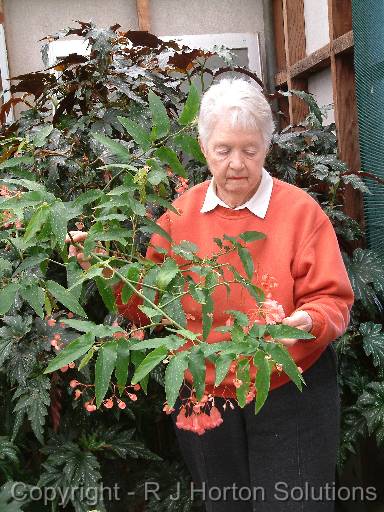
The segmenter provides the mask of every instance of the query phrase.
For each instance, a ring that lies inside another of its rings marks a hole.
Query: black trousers
[[[337,378],[337,360],[334,348],[329,345],[316,363],[303,374],[306,385],[301,393],[292,382],[271,391],[266,403],[258,415],[254,415],[254,401],[242,409],[236,405],[233,411],[229,406],[224,413],[221,407],[226,400],[218,397],[215,401],[223,416],[223,424],[201,435],[175,428],[180,448],[193,480],[191,491],[192,498],[201,497],[208,512],[333,512],[334,506],[336,459],[339,442],[340,414],[340,402]],[[180,403],[179,398],[172,416],[175,423]]]

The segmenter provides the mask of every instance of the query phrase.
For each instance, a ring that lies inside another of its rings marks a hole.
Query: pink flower
[[[285,317],[285,313],[283,308],[277,301],[270,299],[266,299],[263,304],[263,313],[265,317],[266,324],[275,324],[281,322]]]

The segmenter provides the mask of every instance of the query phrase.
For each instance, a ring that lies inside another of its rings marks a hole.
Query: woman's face
[[[232,208],[243,204],[253,196],[260,184],[263,166],[266,154],[265,145],[260,131],[255,129],[247,129],[231,126],[228,120],[224,115],[215,125],[205,145],[201,144],[202,151],[206,158],[209,169],[214,178],[217,196]]]

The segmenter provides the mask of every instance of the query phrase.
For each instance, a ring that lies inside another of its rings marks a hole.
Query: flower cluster
[[[178,194],[182,194],[183,193],[187,190],[189,186],[188,181],[189,183],[189,180],[182,177],[178,177],[178,181],[177,186],[175,189],[175,190]]]

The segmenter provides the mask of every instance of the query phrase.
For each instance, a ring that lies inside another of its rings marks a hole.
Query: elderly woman
[[[199,119],[199,138],[213,179],[193,187],[179,197],[174,203],[181,215],[168,211],[157,221],[176,243],[186,239],[199,246],[199,257],[209,256],[216,251],[215,238],[225,235],[234,236],[246,231],[261,231],[267,238],[249,246],[257,270],[255,285],[262,281],[286,313],[282,323],[312,332],[314,340],[283,340],[297,365],[302,368],[306,385],[301,393],[284,373],[273,372],[271,376],[271,390],[266,403],[258,415],[254,415],[254,402],[241,409],[236,403],[233,371],[229,372],[220,387],[214,388],[215,374],[213,365],[207,360],[206,391],[214,396],[216,407],[221,410],[224,420],[221,425],[200,436],[193,432],[175,428],[181,451],[193,478],[192,498],[203,498],[207,512],[298,512],[330,512],[334,509],[335,471],[340,419],[336,353],[330,343],[346,331],[353,295],[331,222],[316,201],[301,189],[271,177],[263,166],[274,128],[270,106],[259,89],[242,79],[222,79],[203,95]],[[215,331],[215,327],[225,324],[228,310],[240,310],[249,315],[256,309],[255,301],[241,286],[233,284],[229,295],[218,288],[213,292],[214,310],[213,326],[207,341],[211,343],[222,340],[223,335]],[[202,308],[189,297],[182,302],[188,318],[188,329],[198,333],[202,330]],[[156,248],[161,247],[171,252],[169,242],[155,233],[146,256],[158,262],[164,258]],[[242,272],[241,261],[233,253],[226,256],[228,262]],[[130,317],[133,311],[116,297],[120,312]],[[182,402],[178,399],[172,417],[175,422]],[[187,371],[185,376],[190,383],[192,375]]]
[[[297,365],[302,368],[306,385],[301,393],[285,374],[272,373],[270,396],[260,413],[255,416],[253,402],[242,409],[234,402],[223,411],[223,404],[236,395],[231,372],[218,388],[214,388],[215,373],[211,363],[207,361],[206,390],[215,396],[215,404],[223,413],[223,424],[201,435],[176,428],[178,442],[193,479],[192,498],[201,496],[208,512],[256,511],[261,512],[333,511],[334,504],[336,455],[339,441],[339,401],[336,354],[330,342],[344,333],[348,324],[353,295],[333,228],[327,216],[316,201],[301,189],[271,177],[263,166],[274,128],[270,106],[259,89],[242,79],[224,79],[211,87],[203,96],[198,124],[201,147],[213,179],[190,188],[173,203],[182,215],[167,212],[157,221],[176,243],[186,239],[198,245],[201,258],[215,252],[214,237],[233,236],[251,230],[263,232],[267,237],[250,247],[259,276],[279,285],[272,290],[273,299],[282,305],[286,314],[283,323],[311,332],[316,338],[310,341],[284,340]],[[225,323],[227,310],[237,309],[249,314],[255,307],[255,301],[238,285],[233,285],[229,297],[218,288],[214,293],[214,323],[207,342],[217,342],[223,337],[214,328]],[[190,298],[182,304],[188,314],[188,329],[201,333],[201,307]],[[147,256],[156,261],[162,258],[155,250],[160,246],[170,251],[169,243],[159,235],[153,235]],[[237,257],[232,255],[231,263],[240,270],[241,264]],[[175,422],[180,404],[178,400],[173,417]],[[187,370],[186,379],[191,381],[192,377]],[[122,313],[125,307],[119,302]]]

